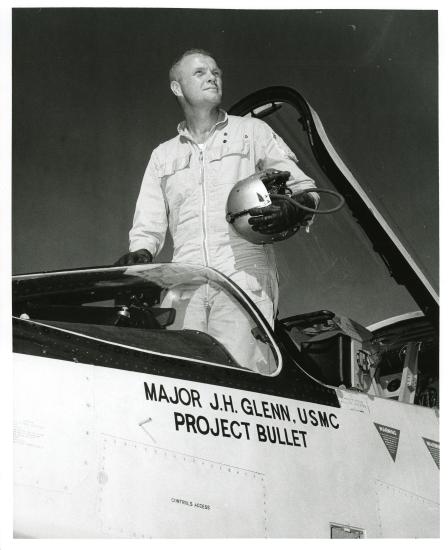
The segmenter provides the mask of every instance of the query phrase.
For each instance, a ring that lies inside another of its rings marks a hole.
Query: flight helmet
[[[249,210],[256,207],[265,207],[272,204],[272,196],[284,195],[286,199],[286,182],[290,176],[289,172],[270,169],[252,174],[246,178],[237,182],[232,189],[229,194],[226,206],[226,220],[232,225],[236,232],[246,240],[254,244],[267,244],[277,241],[286,239],[290,237],[296,232],[298,228],[292,228],[283,232],[274,234],[263,234],[254,230],[248,221],[251,216]]]

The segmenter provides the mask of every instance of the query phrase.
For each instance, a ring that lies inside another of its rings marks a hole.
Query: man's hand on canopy
[[[152,254],[148,250],[144,249],[139,249],[139,250],[125,254],[119,258],[120,259],[115,262],[114,266],[125,266],[137,264],[141,264],[152,263],[153,259]]]

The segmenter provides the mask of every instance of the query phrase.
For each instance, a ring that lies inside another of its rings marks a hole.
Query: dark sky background
[[[226,109],[246,95],[265,86],[282,85],[294,87],[308,100],[321,119],[339,154],[397,231],[433,285],[438,283],[438,210],[437,15],[436,11],[278,10],[113,9],[26,9],[13,9],[13,156],[12,160],[13,272],[18,273],[111,264],[128,249],[128,234],[141,181],[152,148],[174,135],[181,113],[169,90],[167,72],[174,59],[187,48],[200,47],[212,51],[224,72],[224,105]],[[289,275],[283,283],[283,308],[287,314],[321,308],[349,310],[346,304],[353,281],[331,281],[325,303],[316,299],[318,289],[305,300],[290,302],[295,284]],[[370,311],[358,297],[358,321],[368,322],[416,308],[398,289],[398,311],[388,297]],[[368,266],[355,270],[357,287],[375,299],[377,291],[369,280]],[[309,272],[306,280],[316,279],[316,274]]]

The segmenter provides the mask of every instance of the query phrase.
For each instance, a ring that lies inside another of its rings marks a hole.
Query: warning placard
[[[422,437],[422,438],[426,445],[434,461],[439,469],[440,469],[440,443],[436,441],[428,439],[429,438]]]
[[[395,461],[397,453],[400,433],[399,429],[394,428],[376,423],[374,423],[383,441],[393,460]]]

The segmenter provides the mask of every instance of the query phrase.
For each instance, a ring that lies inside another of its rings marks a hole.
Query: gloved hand
[[[138,264],[152,263],[153,259],[152,254],[148,250],[144,249],[140,249],[134,252],[130,252],[120,257],[118,261],[113,266],[122,266]]]
[[[290,177],[290,171],[282,171],[274,169],[267,169],[260,174],[260,178],[270,193],[279,193],[286,183]]]
[[[265,207],[256,207],[249,210],[250,217],[247,222],[252,226],[253,230],[265,234],[276,234],[303,225],[307,225],[308,221],[312,218],[313,214],[302,209],[292,201],[287,199],[273,198],[272,205]],[[299,202],[305,206],[312,208],[316,207],[314,199],[306,193],[294,197],[295,201]]]

